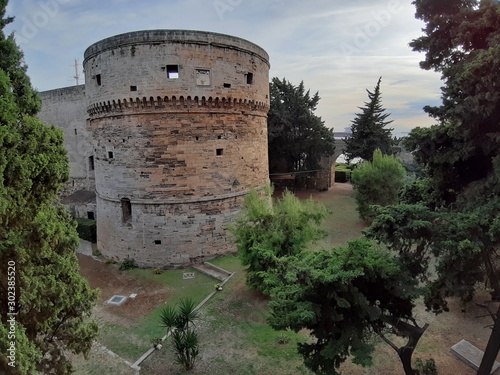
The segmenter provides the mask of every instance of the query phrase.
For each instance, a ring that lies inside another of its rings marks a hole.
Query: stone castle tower
[[[104,39],[90,46],[84,53],[86,121],[90,150],[81,158],[87,169],[87,181],[95,181],[98,248],[103,255],[118,260],[133,257],[140,266],[181,266],[205,257],[211,257],[234,250],[226,229],[241,209],[244,197],[251,187],[260,188],[269,185],[267,146],[267,114],[269,107],[269,57],[265,51],[249,41],[226,35],[208,32],[176,30],[152,30],[127,33]],[[42,95],[43,106],[51,107],[49,100],[62,100],[58,91]],[[64,132],[74,137],[76,130]]]

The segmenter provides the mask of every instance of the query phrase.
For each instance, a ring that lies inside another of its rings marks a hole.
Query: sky
[[[15,21],[6,28],[6,33],[14,32],[18,43],[23,51],[33,85],[39,92],[76,84],[74,62],[82,63],[85,49],[99,40],[125,32],[152,29],[180,29],[209,31],[227,34],[246,39],[264,48],[270,56],[270,77],[284,78],[296,85],[303,81],[306,88],[318,93],[321,98],[315,113],[323,119],[327,127],[339,132],[350,126],[355,115],[368,99],[366,89],[372,90],[381,76],[382,105],[391,114],[388,119],[393,120],[394,135],[401,136],[417,126],[430,126],[435,122],[421,110],[426,105],[438,105],[440,101],[440,75],[436,72],[420,70],[419,63],[425,56],[412,51],[408,45],[411,40],[422,35],[423,22],[414,19],[415,7],[408,0],[149,0],[10,0],[6,14],[15,17]],[[80,77],[79,82],[84,83],[81,64],[78,69]]]

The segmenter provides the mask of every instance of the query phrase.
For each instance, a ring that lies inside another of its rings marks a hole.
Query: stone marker
[[[451,347],[452,353],[471,367],[477,370],[479,367],[483,357],[484,352],[465,340],[461,340],[461,341]],[[499,362],[495,361],[492,370],[490,374],[493,374],[500,366]]]
[[[191,279],[195,278],[195,273],[191,272],[185,272],[187,273],[183,273],[183,279]]]

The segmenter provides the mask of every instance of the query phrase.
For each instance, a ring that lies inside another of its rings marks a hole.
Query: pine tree
[[[40,107],[40,100],[30,84],[22,54],[15,42],[13,35],[5,37],[2,28],[13,20],[4,16],[8,0],[0,0],[0,91],[0,263],[0,299],[5,302],[0,305],[0,372],[12,374],[32,374],[35,370],[47,374],[71,374],[71,366],[64,351],[87,354],[97,333],[97,324],[89,318],[98,295],[78,272],[76,223],[72,220],[67,211],[58,201],[58,193],[68,177],[69,169],[61,131],[45,125],[34,116]]]
[[[393,121],[385,121],[389,115],[382,106],[381,101],[381,94],[380,90],[381,76],[373,92],[367,90],[369,101],[365,103],[365,107],[357,107],[363,111],[357,114],[352,123],[351,129],[352,135],[344,140],[346,146],[344,152],[348,161],[357,157],[371,161],[374,152],[377,148],[381,150],[383,154],[392,154],[392,128],[384,128]]]
[[[270,110],[268,116],[268,135],[270,172],[286,172],[312,170],[319,168],[321,158],[333,155],[335,148],[335,142],[332,131],[326,127],[320,117],[316,116],[314,112],[320,99],[317,92],[311,97],[309,89],[306,92],[303,81],[296,87],[285,79],[273,78],[270,84]]]

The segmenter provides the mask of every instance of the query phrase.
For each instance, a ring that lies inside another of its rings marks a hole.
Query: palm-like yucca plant
[[[191,327],[195,326],[194,322],[198,319],[198,313],[195,309],[195,304],[192,299],[188,298],[180,301],[177,309],[168,305],[161,311],[160,318],[163,326],[167,328],[168,332],[171,333],[172,341],[176,357],[176,362],[180,364],[187,370],[191,370],[194,366],[195,360],[199,353],[199,349],[198,336],[195,330]]]

